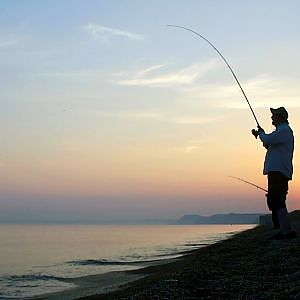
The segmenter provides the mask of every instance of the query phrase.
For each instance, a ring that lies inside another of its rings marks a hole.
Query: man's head
[[[272,123],[274,126],[278,126],[280,124],[284,122],[288,122],[288,113],[284,107],[280,107],[276,109],[272,108],[270,108],[270,110],[272,114],[271,119],[272,119]]]

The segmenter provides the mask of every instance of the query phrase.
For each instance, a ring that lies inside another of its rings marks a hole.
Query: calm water
[[[125,226],[117,225],[113,226],[101,225],[0,225],[0,299],[22,298],[62,290],[73,286],[63,281],[64,278],[71,278],[114,271],[135,269],[148,265],[149,261],[158,260],[180,256],[181,252],[206,245],[228,237],[237,232],[251,228],[255,225],[199,225],[187,226],[165,225],[133,225]]]

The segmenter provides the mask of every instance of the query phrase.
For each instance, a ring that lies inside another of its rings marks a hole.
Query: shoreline
[[[108,293],[77,298],[81,300],[109,300],[116,299],[129,300],[138,299],[142,300],[153,299],[251,299],[291,299],[300,300],[300,210],[291,214],[292,225],[297,234],[297,238],[289,240],[272,240],[268,239],[276,232],[269,226],[263,225],[238,233],[227,239],[193,251],[180,259],[161,266],[155,266],[133,271],[138,274],[148,274],[146,276]]]
[[[83,298],[87,297],[90,295],[101,294],[105,294],[117,290],[122,286],[131,282],[134,282],[146,276],[141,275],[132,273],[129,273],[132,271],[116,271],[102,274],[94,275],[90,275],[64,280],[66,282],[72,283],[76,286],[62,291],[51,293],[30,297],[24,298],[27,300],[69,300]]]
[[[255,299],[300,299],[300,210],[292,215],[292,224],[298,235],[296,239],[279,241],[269,239],[276,231],[272,230],[270,226],[260,225],[235,234],[227,239],[199,248],[188,251],[178,258],[164,260],[160,263],[129,271],[112,272],[104,274],[86,276],[70,280],[78,286],[73,288],[52,294],[37,296],[29,299],[40,300],[59,300],[63,299],[92,300],[100,299],[107,300],[118,299],[127,300],[138,299],[142,300],[153,299]]]
[[[68,300],[85,299],[88,297],[92,297],[100,295],[104,295],[121,290],[125,287],[129,286],[146,278],[153,273],[163,269],[166,267],[182,260],[187,256],[199,250],[200,248],[196,249],[186,250],[181,252],[182,256],[152,261],[140,268],[132,270],[122,271],[113,271],[101,274],[83,276],[69,279],[62,280],[65,282],[74,284],[76,286],[57,292],[53,292],[25,298],[25,300]]]
[[[93,275],[88,275],[75,278],[65,279],[63,280],[64,282],[74,284],[74,286],[57,292],[51,292],[40,295],[33,296],[24,298],[27,300],[65,300],[88,299],[91,297],[103,297],[112,293],[117,292],[129,286],[135,285],[137,283],[143,284],[143,280],[147,280],[148,276],[150,278],[155,274],[169,270],[171,268],[176,268],[177,264],[185,263],[186,259],[199,251],[218,243],[231,238],[240,233],[240,231],[230,236],[210,244],[199,241],[199,243],[191,244],[191,249],[179,251],[175,257],[152,261],[144,263],[142,267],[133,270],[115,271]],[[200,247],[195,248],[196,245]]]

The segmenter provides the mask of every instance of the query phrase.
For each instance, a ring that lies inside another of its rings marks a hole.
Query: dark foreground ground
[[[134,272],[137,273],[149,274],[147,277],[134,282],[117,291],[104,295],[98,295],[81,298],[86,300],[107,299],[165,299],[267,299],[300,299],[300,211],[296,211],[291,214],[293,226],[298,235],[296,239],[276,241],[268,238],[274,234],[274,230],[266,226],[260,226],[239,234],[228,240],[192,252],[179,261],[176,261],[166,265],[151,267]]]

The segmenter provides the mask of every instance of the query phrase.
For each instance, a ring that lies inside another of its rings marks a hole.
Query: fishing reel
[[[258,134],[258,130],[252,129],[251,133],[253,134],[256,139],[257,139],[259,132]]]

